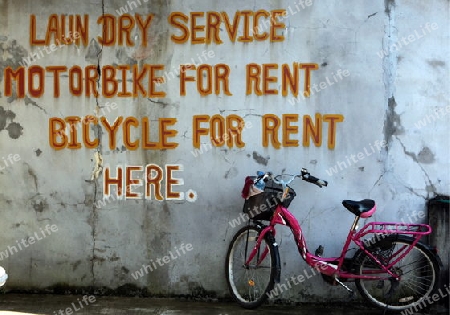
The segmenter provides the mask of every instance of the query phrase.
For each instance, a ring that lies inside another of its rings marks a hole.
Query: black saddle
[[[346,200],[342,201],[343,206],[349,210],[351,212],[357,216],[361,216],[363,214],[372,210],[375,205],[375,200],[365,199],[360,201]]]

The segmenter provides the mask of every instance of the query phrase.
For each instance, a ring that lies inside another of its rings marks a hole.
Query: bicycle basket
[[[254,195],[245,200],[243,211],[249,215],[250,219],[257,220],[270,220],[278,204],[280,204],[281,199],[283,192],[282,185],[276,184],[269,180],[266,184],[264,191],[260,194]],[[287,198],[283,201],[282,205],[287,208],[290,204],[296,195],[295,191],[290,187]]]

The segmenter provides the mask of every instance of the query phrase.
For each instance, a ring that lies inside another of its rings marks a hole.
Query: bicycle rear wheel
[[[395,279],[381,269],[379,265],[370,257],[361,250],[358,256],[355,260],[356,274],[367,275],[371,274],[386,279],[382,280],[355,279],[356,285],[360,293],[372,304],[377,307],[391,311],[400,312],[408,309],[417,311],[428,306],[429,301],[427,300],[437,287],[438,279],[440,268],[435,255],[421,243],[416,243],[408,254],[397,262],[390,270],[401,277],[399,281]],[[401,235],[389,235],[371,245],[368,249],[379,261],[386,265],[401,256],[402,252],[411,246],[414,240],[413,238]]]
[[[274,285],[276,271],[279,266],[276,266],[276,255],[274,246],[267,235],[262,241],[254,258],[250,262],[248,266],[244,266],[251,252],[257,245],[257,240],[261,230],[255,226],[246,226],[238,231],[233,238],[229,246],[225,264],[227,283],[231,294],[238,304],[247,309],[253,309],[261,305],[267,298],[269,292],[273,289]]]

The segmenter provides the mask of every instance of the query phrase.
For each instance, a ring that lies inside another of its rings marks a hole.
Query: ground
[[[262,307],[254,311],[243,309],[234,303],[188,301],[190,300],[122,297],[104,297],[76,295],[49,295],[27,294],[5,294],[0,296],[0,315],[75,315],[90,314],[135,315],[139,314],[164,315],[245,315],[250,314],[257,315],[285,315],[289,314],[328,315],[382,315],[382,311],[375,309],[368,309],[363,306],[351,303],[339,305],[310,305],[288,306],[271,305]]]

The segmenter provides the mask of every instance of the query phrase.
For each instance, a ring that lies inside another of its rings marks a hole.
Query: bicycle
[[[226,275],[229,291],[238,304],[247,309],[254,309],[261,305],[268,297],[275,284],[280,282],[281,267],[278,246],[275,240],[275,226],[278,224],[290,227],[300,255],[308,265],[318,270],[329,284],[343,286],[353,297],[354,291],[344,284],[345,281],[354,281],[360,294],[373,305],[386,311],[400,312],[424,302],[436,290],[440,271],[439,257],[436,250],[420,242],[421,237],[431,233],[431,226],[424,224],[415,224],[380,222],[369,222],[358,231],[358,223],[361,218],[369,218],[376,212],[375,200],[365,199],[360,201],[344,200],[341,204],[356,216],[339,257],[322,257],[323,251],[322,244],[313,254],[307,249],[305,237],[297,220],[287,208],[295,193],[289,185],[294,179],[299,178],[324,188],[328,183],[311,175],[306,169],[302,169],[300,174],[274,176],[270,173],[262,173],[255,179],[251,178],[252,184],[270,181],[282,187],[282,195],[276,195],[277,203],[269,206],[269,211],[260,211],[249,218],[249,224],[238,231],[230,243],[226,258]],[[352,242],[357,245],[357,251],[351,259],[346,256]],[[266,195],[261,193],[247,199],[257,201]],[[281,176],[289,176],[289,180],[283,181]],[[271,221],[268,225],[262,224],[263,220]],[[274,190],[270,192],[272,199]],[[373,235],[370,239],[364,238]]]

